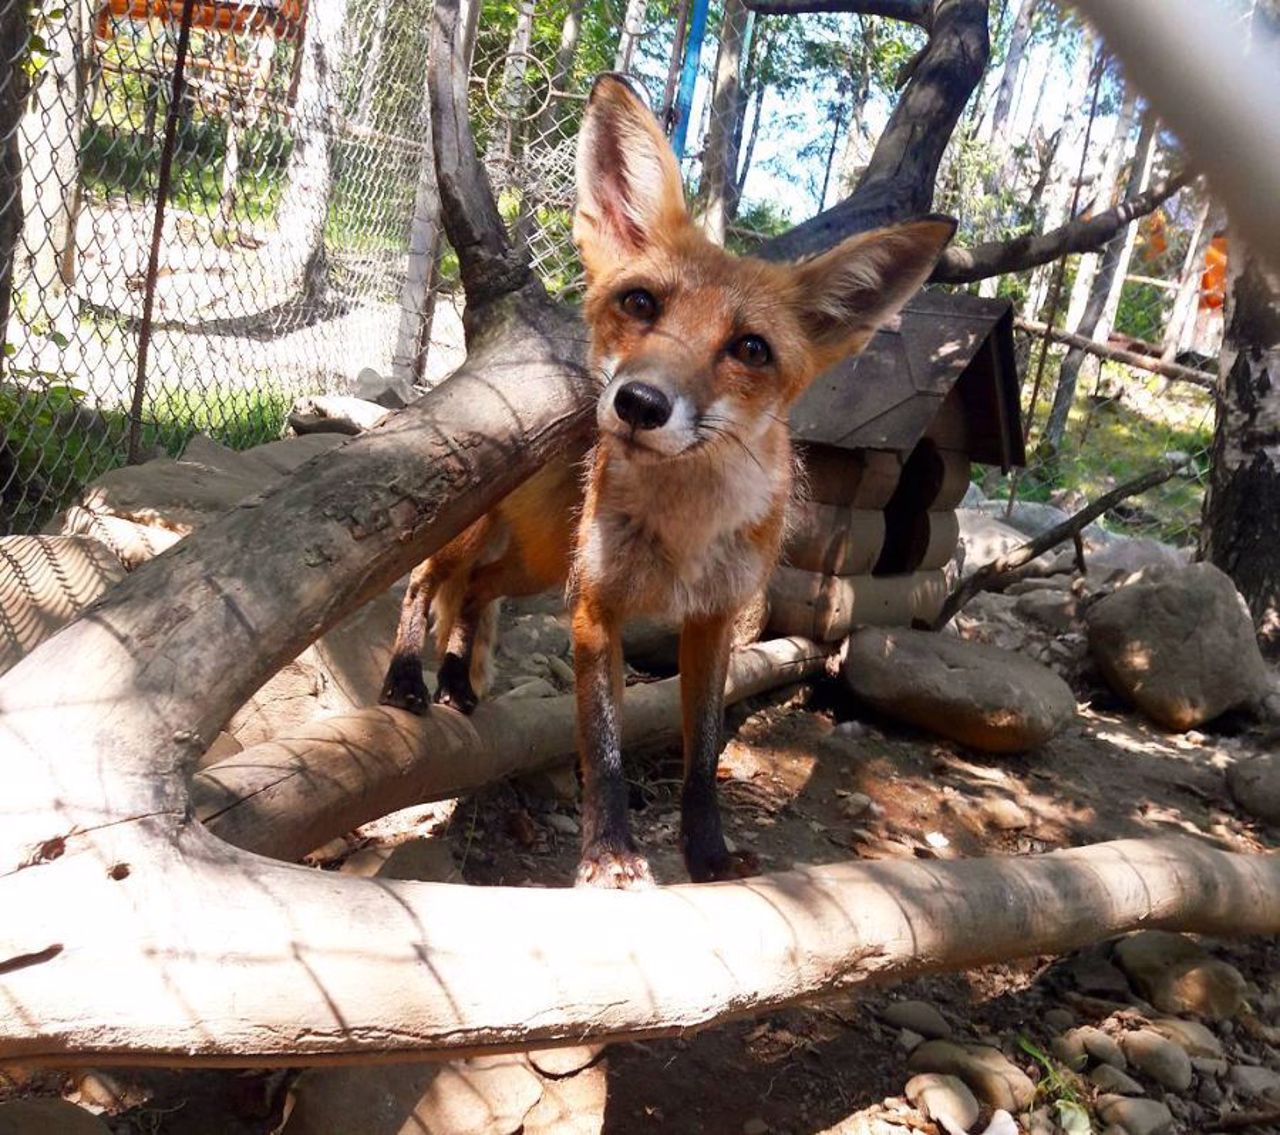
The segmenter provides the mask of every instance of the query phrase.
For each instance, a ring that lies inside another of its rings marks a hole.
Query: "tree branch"
[[[203,770],[194,778],[193,800],[197,815],[217,836],[240,848],[291,861],[361,824],[411,804],[452,797],[514,774],[572,762],[576,754],[574,696],[483,702],[469,718],[438,706],[422,717],[383,707],[371,707],[309,723],[298,732],[260,744]],[[724,701],[729,705],[785,683],[803,681],[823,670],[831,649],[794,638],[761,643],[736,651],[731,660]],[[623,740],[628,749],[669,743],[680,736],[679,681],[674,678],[628,688],[623,702]]]
[[[1006,241],[990,242],[966,248],[952,246],[943,253],[930,279],[932,283],[961,284],[999,275],[1026,270],[1073,253],[1098,251],[1134,220],[1152,212],[1191,181],[1194,176],[1188,169],[1164,179],[1144,192],[1103,212],[1084,218],[1077,218],[1047,233],[1027,235]]]
[[[848,13],[889,18],[928,28],[932,0],[746,0],[745,7],[760,14],[781,15],[791,15],[807,13]]]
[[[463,321],[469,341],[483,306],[522,287],[542,293],[524,255],[511,246],[486,173],[477,155],[468,116],[466,55],[463,48],[464,26],[459,20],[459,0],[441,0],[433,6],[433,30],[428,63],[431,129],[443,223],[447,237],[458,256],[462,280],[468,301]]]
[[[1087,337],[1055,328],[1040,322],[1020,318],[1015,320],[1015,328],[1034,335],[1047,336],[1052,340],[1071,346],[1094,355],[1163,376],[1173,381],[1178,381],[1197,386],[1217,396],[1218,392],[1216,379],[1211,374],[1175,363],[1167,362],[1153,355],[1142,354],[1107,345],[1100,344]]]
[[[1113,489],[1070,517],[1003,556],[984,565],[959,583],[946,600],[931,629],[938,632],[977,594],[992,587],[997,580],[1029,563],[1043,553],[1076,536],[1090,523],[1122,501],[1169,480],[1185,463],[1174,463],[1150,471]]]
[[[988,0],[934,0],[929,40],[879,140],[863,176],[851,197],[764,244],[757,253],[770,260],[794,259],[824,250],[851,234],[929,213],[939,163],[966,103],[981,79],[989,55]]]

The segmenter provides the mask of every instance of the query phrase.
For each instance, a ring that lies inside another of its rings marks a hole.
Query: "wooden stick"
[[[1083,528],[1120,502],[1166,481],[1182,468],[1185,461],[1154,469],[1110,491],[1067,519],[1003,556],[985,565],[960,582],[948,597],[931,628],[936,631],[942,628],[977,594],[990,588],[993,582],[1027,564],[1046,551],[1067,540],[1078,536]],[[1077,556],[1081,557],[1082,547],[1077,543]]]
[[[1205,372],[1147,355],[1140,354],[1107,344],[1100,344],[1090,338],[1048,326],[1041,322],[1016,317],[1014,324],[1017,329],[1032,334],[1046,336],[1053,340],[1076,348],[1099,357],[1148,371],[1176,381],[1187,382],[1217,395],[1217,381],[1215,377]]]

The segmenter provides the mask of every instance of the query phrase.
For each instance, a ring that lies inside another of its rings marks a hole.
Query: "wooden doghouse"
[[[899,329],[877,333],[863,354],[821,375],[792,409],[792,432],[808,473],[804,500],[793,507],[786,552],[770,583],[770,631],[836,641],[856,625],[911,625],[914,620],[932,621],[948,593],[943,570],[955,552],[958,536],[957,509],[969,485],[972,462],[1007,468],[1024,464],[1010,304],[961,294],[923,293],[904,310]]]

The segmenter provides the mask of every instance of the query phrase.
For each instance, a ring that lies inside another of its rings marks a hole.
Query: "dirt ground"
[[[999,758],[964,749],[860,711],[837,680],[782,690],[730,710],[728,743],[721,765],[721,799],[730,840],[757,853],[766,871],[853,858],[1019,855],[1122,837],[1189,834],[1235,851],[1273,850],[1280,834],[1242,816],[1227,793],[1223,769],[1270,743],[1247,717],[1223,719],[1213,730],[1173,737],[1151,727],[1085,678],[1076,678],[1080,714],[1065,732],[1032,754]],[[676,1037],[610,1047],[603,1132],[881,1133],[940,1130],[902,1100],[910,1042],[881,1017],[889,1002],[907,997],[926,1001],[944,1014],[960,1040],[986,1039],[1018,1054],[1020,1037],[1049,1049],[1048,1008],[1067,1008],[1079,1024],[1099,1021],[1121,1007],[1071,991],[1058,958],[1032,957],[1011,964],[933,977]],[[410,809],[325,848],[316,866],[335,870],[351,852],[426,834],[445,843],[452,868],[471,885],[565,886],[571,883],[578,853],[576,788],[569,774],[502,784],[454,802]],[[112,1132],[260,1135],[275,1130],[294,1073],[278,1071],[174,1073],[105,1069],[109,1091],[103,1118]],[[677,845],[680,752],[673,748],[629,755],[634,827],[660,882],[684,881]],[[1214,954],[1236,965],[1267,1005],[1280,1005],[1280,944],[1258,940],[1210,944]],[[92,1104],[97,1081],[68,1072],[45,1072],[0,1083],[0,1094],[63,1094]],[[1235,1037],[1240,1060],[1280,1064],[1280,1053],[1260,1039]],[[1215,1109],[1192,1102],[1175,1109],[1180,1131],[1198,1131]],[[1043,1072],[1025,1050],[1016,1062],[1035,1079]]]

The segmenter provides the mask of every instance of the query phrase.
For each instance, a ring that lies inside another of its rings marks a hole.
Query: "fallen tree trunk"
[[[310,723],[295,734],[257,745],[200,772],[193,782],[195,812],[217,836],[238,847],[290,861],[367,821],[412,804],[451,797],[514,774],[570,762],[576,757],[574,697],[570,695],[555,698],[483,702],[471,717],[437,706],[424,718],[386,707],[372,707]],[[787,683],[806,680],[823,669],[831,650],[801,639],[781,639],[740,649],[732,658],[726,689],[727,705]],[[623,739],[628,749],[670,743],[680,737],[679,683],[674,679],[629,687],[623,705]]]
[[[3,884],[4,909],[23,913],[5,921],[6,948],[20,935],[27,949],[1,964],[0,1059],[257,1065],[406,1059],[671,1034],[881,981],[1070,949],[1137,926],[1227,934],[1280,932],[1280,858],[1230,854],[1190,840],[1122,841],[1039,856],[952,861],[884,861],[816,867],[729,884],[661,888],[639,893],[456,886],[353,879],[261,860],[189,827],[163,863],[146,847],[146,822],[140,821],[45,865],[18,871]],[[148,857],[138,870],[107,877],[125,848]]]

